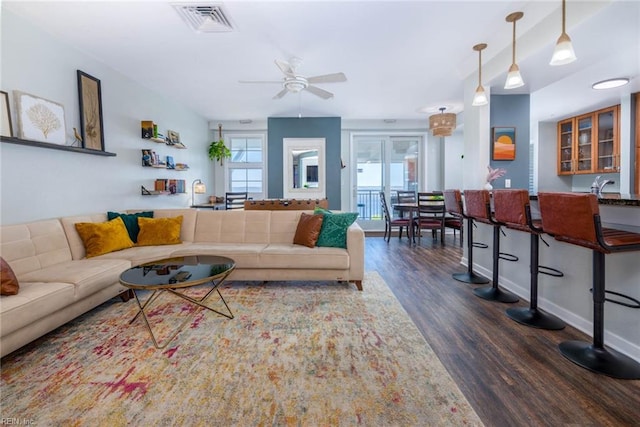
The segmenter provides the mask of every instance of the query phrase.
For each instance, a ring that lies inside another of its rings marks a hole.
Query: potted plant
[[[211,142],[208,151],[208,155],[210,160],[214,160],[219,161],[222,167],[224,158],[231,158],[231,153],[230,149],[226,146],[222,137],[222,125],[220,124],[218,125],[219,133],[219,140]]]

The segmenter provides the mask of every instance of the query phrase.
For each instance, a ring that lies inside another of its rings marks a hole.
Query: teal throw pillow
[[[322,247],[330,247],[347,248],[347,230],[355,221],[357,219],[358,213],[333,213],[327,210],[317,207],[314,210],[314,214],[323,214],[324,216],[320,233],[315,246]]]
[[[144,211],[132,214],[109,212],[107,213],[108,221],[118,217],[122,218],[130,238],[136,244],[140,229],[138,223],[138,217],[153,218],[153,211]]]

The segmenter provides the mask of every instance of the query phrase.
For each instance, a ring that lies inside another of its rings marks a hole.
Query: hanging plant
[[[230,149],[226,146],[222,137],[222,125],[220,124],[218,125],[219,135],[219,140],[211,142],[208,151],[208,155],[210,160],[214,160],[219,161],[222,167],[224,158],[231,158],[231,153]]]

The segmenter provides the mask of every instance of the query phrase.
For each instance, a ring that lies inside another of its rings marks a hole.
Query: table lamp
[[[197,179],[193,181],[192,186],[192,206],[196,205],[195,204],[195,194],[202,194],[206,193],[206,187],[204,183],[199,179]]]

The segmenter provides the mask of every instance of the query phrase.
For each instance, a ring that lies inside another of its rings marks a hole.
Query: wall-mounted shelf
[[[50,143],[28,140],[12,137],[0,136],[0,141],[19,145],[35,147],[52,149],[86,154],[102,156],[109,156],[111,157],[116,156],[116,153],[107,152],[105,151],[68,146]]]
[[[145,196],[162,195],[175,195],[186,194],[186,192],[176,192],[172,193],[168,191],[164,191],[150,190],[147,189],[143,186],[141,186],[141,195]]]

